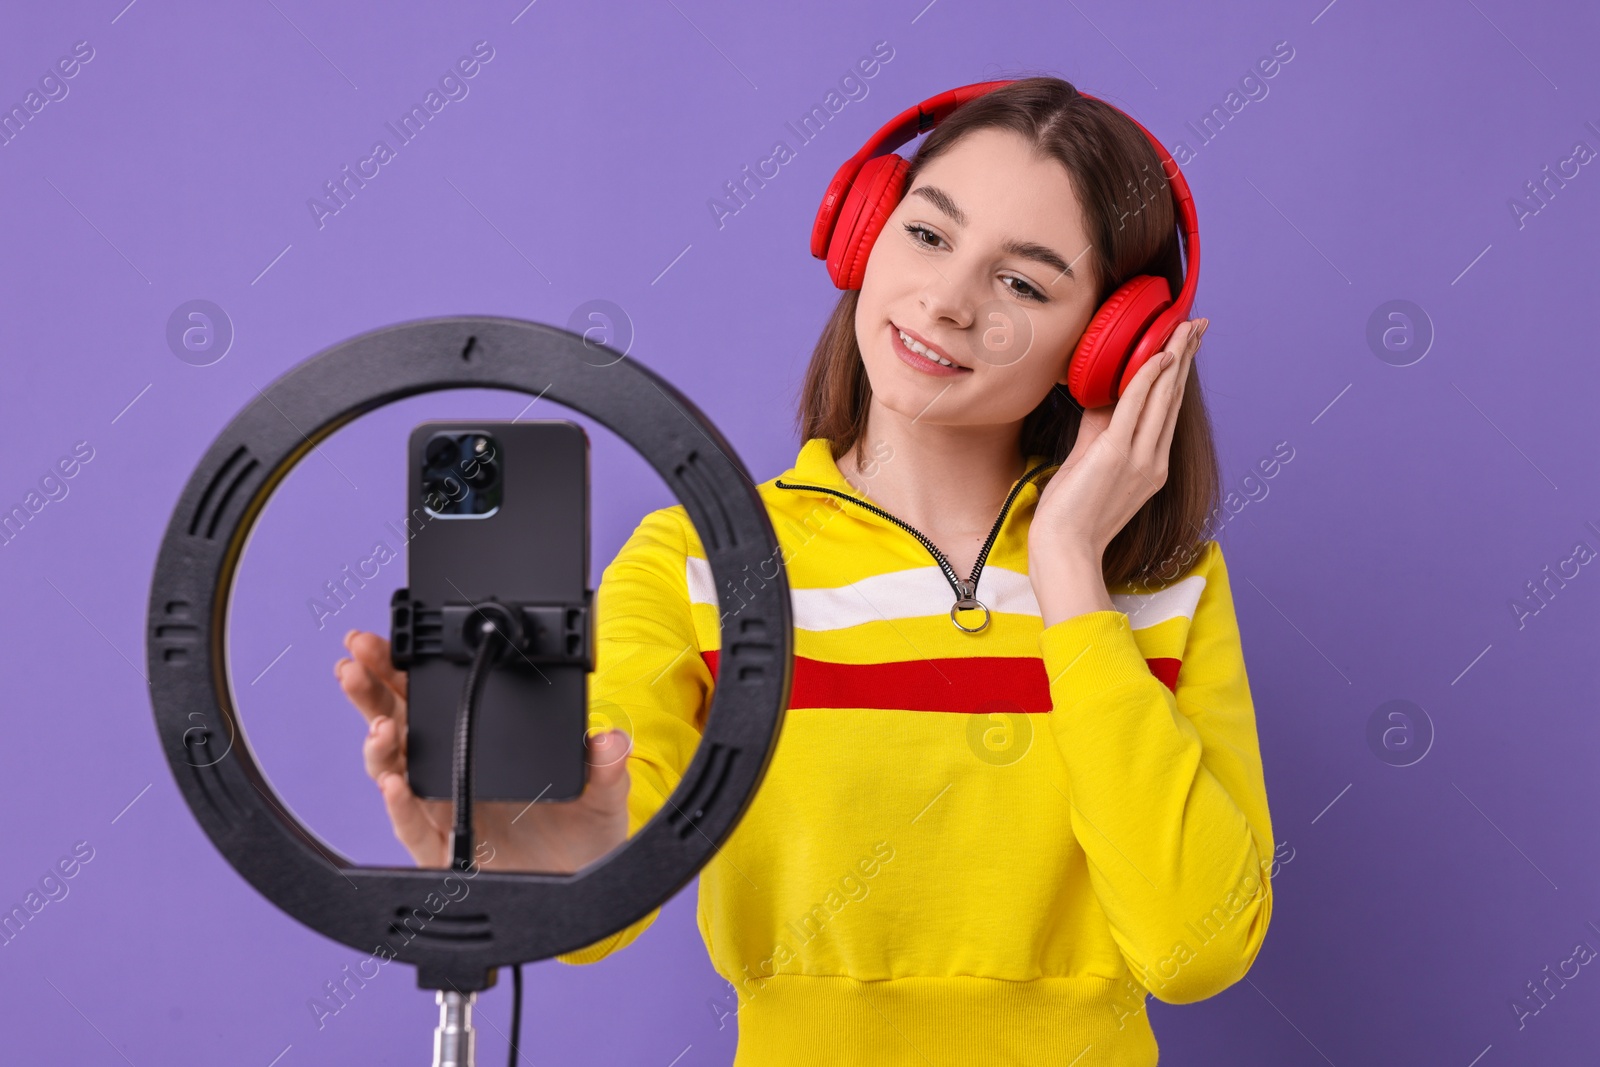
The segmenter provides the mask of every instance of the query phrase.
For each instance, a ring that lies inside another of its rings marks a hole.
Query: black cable
[[[454,825],[451,837],[452,865],[454,870],[463,871],[470,869],[473,854],[471,795],[473,756],[472,736],[475,713],[483,683],[493,665],[517,638],[510,636],[495,617],[485,613],[479,626],[480,639],[464,687],[461,703],[458,708],[453,764]],[[523,982],[521,963],[512,965],[513,981],[513,998],[509,1058],[510,1067],[516,1067],[519,1053]],[[516,620],[506,619],[513,627]]]
[[[465,872],[471,868],[473,851],[472,832],[471,790],[473,761],[472,728],[478,698],[489,668],[506,645],[504,633],[494,620],[485,617],[480,625],[480,640],[465,684],[461,703],[458,709],[453,764],[454,826],[451,837],[452,869]]]
[[[512,966],[513,980],[513,998],[509,1061],[510,1067],[516,1067],[518,1061],[519,1051],[523,993],[522,963],[517,963]]]

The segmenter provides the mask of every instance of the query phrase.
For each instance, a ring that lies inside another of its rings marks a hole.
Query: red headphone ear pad
[[[826,259],[830,241],[839,213],[839,206],[848,191],[858,169],[855,160],[851,159],[842,164],[827,188],[814,221],[809,250],[814,258]]]
[[[1072,397],[1085,408],[1100,407],[1114,402],[1119,374],[1138,340],[1153,319],[1172,304],[1170,287],[1164,278],[1139,274],[1120,286],[1099,309],[1086,328],[1068,365],[1067,386]]]
[[[884,223],[897,205],[903,193],[904,177],[910,163],[896,153],[871,158],[864,164],[845,197],[829,246],[827,262],[829,273],[838,289],[861,289],[868,256]]]

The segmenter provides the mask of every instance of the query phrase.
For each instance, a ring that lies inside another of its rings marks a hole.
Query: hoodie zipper
[[[990,620],[989,608],[976,599],[977,584],[988,555],[1018,494],[1038,473],[1058,464],[1047,462],[1038,465],[1025,473],[1012,487],[976,560],[970,578],[962,580],[946,557],[929,538],[906,522],[865,500],[832,488],[809,484],[786,482],[780,478],[774,481],[778,488],[799,490],[807,489],[826,493],[857,504],[896,524],[916,538],[934,558],[955,592],[956,598],[950,612],[952,623],[966,633],[978,633],[986,628]],[[965,627],[955,614],[960,610],[983,610],[983,622],[975,627]]]

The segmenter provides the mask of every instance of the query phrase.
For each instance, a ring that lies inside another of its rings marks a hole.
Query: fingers
[[[406,847],[419,867],[446,867],[450,802],[427,801],[415,795],[408,783],[405,753],[407,674],[392,667],[388,640],[370,632],[351,630],[345,635],[345,645],[352,655],[336,662],[334,670],[344,693],[369,721],[369,730],[362,749],[366,770],[378,786],[397,839]]]
[[[346,642],[359,655],[355,658],[344,658],[336,662],[335,671],[342,690],[368,721],[369,729],[363,744],[363,759],[368,775],[381,785],[385,775],[398,774],[403,782],[406,771],[404,740],[407,716],[405,700],[389,685],[384,683],[369,665],[375,645],[386,644],[374,635],[352,631]]]
[[[627,757],[632,748],[629,736],[623,730],[613,729],[587,736],[586,743],[589,774],[584,797],[592,792],[602,795],[608,795],[620,790],[620,797],[610,797],[625,805],[629,778]]]
[[[380,785],[384,775],[394,773],[403,777],[406,773],[406,761],[401,724],[395,717],[384,715],[373,719],[363,746],[363,755],[367,773]]]
[[[1187,321],[1179,325],[1165,347],[1153,355],[1140,367],[1121,396],[1115,401],[1108,433],[1116,439],[1125,455],[1131,452],[1145,411],[1157,382],[1168,368],[1162,366],[1163,357],[1166,352],[1175,350],[1174,345],[1181,345],[1190,326]]]
[[[408,674],[394,668],[390,655],[390,642],[379,635],[367,631],[351,630],[346,634],[344,643],[354,657],[371,671],[373,675],[403,700],[408,692]]]
[[[632,751],[631,737],[619,728],[588,735],[587,742],[589,772],[585,789],[577,804],[587,815],[578,836],[567,835],[566,852],[572,869],[577,869],[608,853],[627,839],[629,819],[628,803],[631,789],[628,754]]]
[[[382,680],[370,665],[370,646],[358,640],[352,650],[361,652],[356,657],[339,659],[334,666],[336,676],[347,697],[370,722],[380,717],[393,717],[403,722],[406,717],[406,706],[403,694]]]
[[[445,855],[447,839],[446,833],[432,818],[425,802],[413,793],[403,773],[387,773],[377,781],[397,839],[405,846],[419,866],[444,866],[447,859]]]
[[[1173,396],[1167,412],[1157,450],[1164,456],[1168,453],[1178,415],[1191,373],[1191,369],[1209,323],[1209,319],[1202,319],[1192,341],[1187,347],[1181,366],[1176,368],[1177,372],[1174,377]]]
[[[1141,370],[1141,375],[1154,363],[1159,369],[1145,387],[1143,403],[1138,411],[1130,447],[1131,457],[1148,468],[1165,468],[1166,453],[1161,450],[1165,428],[1176,409],[1176,392],[1181,386],[1188,369],[1190,355],[1198,342],[1199,324],[1198,320],[1187,320],[1178,326],[1160,354],[1153,356]],[[1169,365],[1160,366],[1164,357],[1169,354],[1173,357]]]
[[[1193,360],[1209,320],[1190,320],[1188,333],[1180,340],[1176,332],[1166,349],[1175,352],[1175,358],[1156,386],[1149,407],[1155,409],[1146,415],[1151,421],[1156,413],[1160,413],[1160,422],[1152,426],[1145,420],[1141,420],[1140,430],[1136,432],[1136,448],[1144,442],[1143,433],[1152,433],[1154,437],[1152,444],[1154,462],[1163,465],[1169,455],[1172,437]]]

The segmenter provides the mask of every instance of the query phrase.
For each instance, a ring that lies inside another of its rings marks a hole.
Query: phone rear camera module
[[[492,434],[473,432],[460,433],[447,431],[435,435],[425,444],[421,483],[424,506],[435,517],[486,518],[498,511],[503,496],[503,480],[499,444]]]

